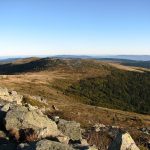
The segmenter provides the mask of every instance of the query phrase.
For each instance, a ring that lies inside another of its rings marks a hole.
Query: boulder
[[[33,106],[30,104],[26,103],[24,106],[28,108],[30,111],[38,109],[38,107],[37,106]]]
[[[36,143],[31,143],[29,144],[25,143],[21,143],[17,148],[17,150],[74,150],[71,146],[57,142],[52,141],[44,139],[45,140],[42,140]]]
[[[55,138],[61,143],[66,144],[70,143],[69,142],[70,138],[64,135],[60,135]]]
[[[81,140],[82,139],[81,135],[81,131],[80,124],[73,121],[68,121],[61,119],[60,119],[58,123],[58,128],[64,135],[68,136],[71,140],[76,141]]]
[[[6,112],[10,109],[10,103],[8,103],[4,105],[1,109],[1,111]]]
[[[15,102],[20,105],[21,103],[22,105],[21,101],[22,103],[23,96],[18,94],[16,93],[18,92],[13,91],[9,92],[7,88],[1,88],[0,86],[0,99],[4,101],[13,102]]]
[[[140,150],[136,145],[134,141],[130,135],[129,133],[124,133],[120,131],[114,140],[110,145],[108,149],[109,150]]]
[[[36,150],[74,150],[71,146],[57,142],[52,141],[48,140],[42,140],[38,142],[37,142],[36,146]]]
[[[0,96],[9,96],[9,93],[7,88],[1,88],[0,86]]]
[[[49,136],[56,136],[60,134],[60,132],[57,127],[56,123],[50,119],[46,116],[42,114],[36,112],[36,110],[30,111],[26,107],[22,106],[15,106],[6,114],[5,121],[6,124],[5,125],[7,131],[9,131],[15,128],[16,130],[27,129],[32,129],[37,133],[39,133],[39,135],[36,135],[43,138]]]
[[[102,130],[100,129],[107,127],[103,124],[98,124],[100,123],[96,124],[93,126],[96,132],[98,132]]]

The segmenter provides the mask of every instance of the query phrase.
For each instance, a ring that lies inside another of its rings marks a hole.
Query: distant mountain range
[[[94,58],[99,59],[107,58],[118,59],[125,59],[130,60],[145,61],[150,61],[150,55],[96,55],[98,56],[94,55],[57,55],[53,57],[62,58],[81,58],[85,59],[89,58],[94,59]]]
[[[62,58],[74,58],[87,59],[91,58],[92,59],[105,59],[103,58],[110,59],[124,59],[129,60],[144,61],[150,61],[150,55],[60,55],[46,56],[48,55],[42,56],[43,55],[38,56],[34,55],[36,56],[15,56],[17,57],[13,56],[14,57],[10,56],[0,57],[0,61],[12,61],[16,59],[22,58],[35,57],[42,57],[40,58],[47,57]]]

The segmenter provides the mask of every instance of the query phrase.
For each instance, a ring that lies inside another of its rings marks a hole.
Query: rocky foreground
[[[47,116],[44,110],[26,103],[26,104],[22,103],[23,99],[23,96],[14,91],[9,91],[5,88],[0,88],[0,150],[98,150],[98,148],[102,150],[139,150],[135,143],[130,134],[123,130],[118,127],[107,127],[101,124],[98,124],[93,127],[93,134],[95,139],[97,143],[101,142],[101,144],[103,139],[97,138],[97,133],[103,130],[108,130],[111,135],[112,139],[107,146],[96,147],[97,145],[91,144],[90,139],[87,138],[85,129],[81,129],[80,124],[73,121],[69,121],[59,118],[59,116]],[[56,110],[55,106],[52,107]]]

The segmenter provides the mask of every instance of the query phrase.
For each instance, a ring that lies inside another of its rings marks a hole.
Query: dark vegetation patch
[[[150,69],[150,61],[131,61],[122,63],[124,65],[133,66],[137,67],[141,67]]]
[[[116,69],[111,69],[111,74],[106,76],[107,77],[102,77],[90,78],[81,80],[78,82],[73,84],[66,90],[66,94],[70,94],[79,97],[81,97],[83,101],[84,102],[91,105],[106,107],[111,108],[124,110],[137,112],[139,113],[143,113],[150,114],[150,98],[149,94],[150,88],[150,72],[141,73],[135,72],[129,72]]]
[[[130,66],[141,67],[145,68],[150,69],[150,61],[139,61],[135,60],[123,59],[109,58],[103,58],[99,59],[96,60],[100,60],[104,61],[108,62],[106,61],[118,62],[122,64],[123,65]]]
[[[50,70],[56,69],[54,68],[64,64],[64,61],[59,59],[55,59],[43,58],[45,59],[41,59],[25,63],[17,64],[13,63],[3,64],[0,65],[0,74],[14,74],[28,72],[38,71],[42,71],[48,69],[52,69]]]

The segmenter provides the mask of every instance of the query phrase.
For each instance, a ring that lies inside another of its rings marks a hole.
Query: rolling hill
[[[67,96],[72,98],[76,97],[78,101],[88,104],[98,106],[129,111],[132,111],[140,113],[145,113],[150,114],[150,100],[149,96],[150,84],[150,73],[148,70],[144,70],[140,68],[125,67],[120,65],[118,69],[117,62],[112,65],[109,61],[99,61],[88,59],[69,59],[47,58],[39,58],[33,57],[35,58],[29,58],[17,60],[11,63],[3,64],[0,65],[0,75],[13,75],[22,74],[33,73],[37,74],[41,72],[45,72],[42,74],[47,74],[46,72],[53,72],[53,76],[51,73],[50,76],[52,81],[51,87],[55,90],[61,91]],[[136,61],[130,61],[130,62],[126,60],[124,63],[128,64]],[[42,82],[46,82],[43,77]],[[118,60],[120,64],[121,60]]]
[[[102,124],[110,126],[118,126],[129,132],[140,147],[147,147],[138,140],[142,138],[147,139],[150,137],[138,129],[149,127],[150,123],[150,101],[149,97],[150,85],[150,70],[139,67],[134,67],[121,64],[120,61],[116,61],[73,58],[41,58],[33,57],[31,58],[21,59],[0,65],[0,87],[4,88],[5,87],[12,91],[16,91],[20,94],[25,96],[24,103],[29,103],[30,105],[37,106],[42,109],[46,109],[48,115],[59,116],[64,119],[80,122],[82,127],[88,129],[96,124]],[[33,97],[38,99],[40,97],[46,101],[48,105],[33,99]],[[52,105],[59,110],[55,112],[51,112]]]

